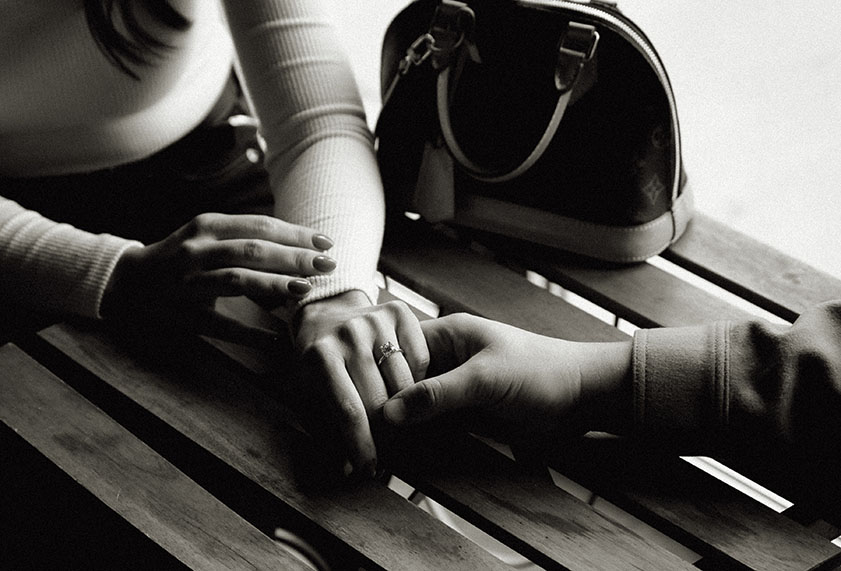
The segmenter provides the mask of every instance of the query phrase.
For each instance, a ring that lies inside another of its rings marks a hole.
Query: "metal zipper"
[[[673,201],[677,199],[680,187],[681,171],[681,145],[679,123],[675,98],[664,66],[652,45],[634,23],[627,18],[619,14],[614,4],[597,0],[586,3],[566,0],[516,0],[520,5],[565,9],[592,17],[611,26],[614,31],[622,35],[644,55],[654,69],[666,92],[674,127],[675,155],[675,171],[672,197]]]

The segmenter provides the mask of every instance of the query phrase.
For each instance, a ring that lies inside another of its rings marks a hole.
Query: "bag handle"
[[[570,21],[558,45],[558,58],[555,71],[555,85],[559,93],[558,100],[546,129],[533,149],[521,163],[511,170],[500,172],[485,168],[471,160],[465,153],[458,142],[452,126],[450,107],[450,87],[453,82],[453,65],[447,65],[439,72],[437,83],[437,102],[439,123],[444,141],[456,161],[474,177],[484,182],[493,183],[505,182],[520,176],[535,164],[545,152],[555,135],[570,101],[579,74],[585,63],[591,59],[595,53],[599,38],[598,33],[593,26]],[[470,47],[467,42],[461,42],[462,54],[466,50],[475,50],[475,46]],[[463,61],[463,54],[459,58],[459,66]],[[474,60],[478,60],[473,52],[472,56]]]

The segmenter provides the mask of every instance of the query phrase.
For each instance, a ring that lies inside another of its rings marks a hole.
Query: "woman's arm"
[[[304,416],[313,420],[310,429],[325,442],[341,443],[339,460],[348,457],[348,468],[359,474],[374,474],[377,454],[368,420],[390,395],[423,378],[428,355],[420,326],[405,304],[393,303],[374,307],[378,295],[374,280],[384,226],[384,199],[370,131],[350,66],[316,0],[227,0],[224,5],[247,91],[254,106],[266,144],[266,162],[275,199],[275,213],[279,218],[313,228],[331,237],[336,245],[329,252],[336,262],[335,272],[312,279],[313,291],[298,303],[296,342],[306,364],[307,380],[302,388],[315,409]],[[404,351],[379,366],[377,348],[388,342],[400,344]]]
[[[256,0],[247,2],[225,1],[226,12],[248,93],[260,122],[260,130],[267,143],[266,160],[275,199],[275,214],[283,220],[313,228],[331,237],[335,245],[329,254],[337,260],[337,268],[331,275],[313,279],[313,291],[306,299],[305,304],[353,289],[363,291],[371,303],[376,302],[377,293],[373,280],[381,242],[384,220],[383,194],[373,148],[373,141],[351,69],[326,18],[319,10],[317,0]]]
[[[65,224],[59,224],[0,196],[0,285],[0,291],[5,299],[43,310],[74,314],[95,318],[100,317],[100,304],[113,269],[124,252],[132,247],[140,247],[140,243],[105,234],[97,235],[82,231]]]

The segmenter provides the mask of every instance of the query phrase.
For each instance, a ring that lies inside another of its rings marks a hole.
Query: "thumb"
[[[473,379],[470,373],[470,362],[463,365],[444,374],[421,381],[397,393],[384,404],[383,413],[386,420],[391,424],[397,426],[409,425],[425,421],[470,407],[474,407],[478,404],[472,396],[476,393],[470,389]]]

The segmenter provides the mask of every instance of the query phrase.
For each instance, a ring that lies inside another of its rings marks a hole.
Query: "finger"
[[[280,244],[323,251],[328,250],[333,246],[333,242],[330,238],[307,227],[293,224],[272,216],[248,214],[242,215],[235,215],[212,213],[206,213],[196,217],[181,230],[186,234],[192,236],[211,236],[220,240],[254,238],[269,241]]]
[[[482,403],[475,399],[476,392],[472,386],[472,382],[480,382],[471,372],[470,362],[441,375],[424,380],[405,389],[387,401],[382,409],[386,420],[395,426],[408,425],[426,421],[465,409],[481,407]]]
[[[250,269],[233,267],[197,273],[187,278],[187,285],[191,299],[212,299],[218,297],[227,297],[243,295],[253,299],[263,300],[267,303],[273,302],[278,303],[288,298],[302,298],[310,292],[312,288],[311,284],[305,279],[292,276],[279,275]]]
[[[413,374],[404,351],[397,343],[388,341],[376,344],[374,353],[375,363],[384,382],[388,395],[393,395],[414,383]],[[376,403],[377,408],[385,402],[384,397],[380,402]]]
[[[369,341],[360,340],[358,341],[348,341],[351,353],[345,364],[348,373],[369,417],[385,403],[389,396],[385,380],[380,370],[377,366],[373,353],[369,347],[373,344]]]
[[[397,307],[398,315],[396,329],[397,337],[400,348],[404,351],[403,356],[412,375],[396,381],[395,386],[390,395],[416,382],[425,378],[430,357],[428,346],[420,323],[408,307],[401,303]]]
[[[325,374],[326,390],[325,396],[333,411],[339,433],[345,445],[354,473],[373,476],[376,470],[376,451],[364,404],[346,369],[342,358],[328,358],[322,360],[321,367]]]
[[[204,241],[190,249],[189,253],[194,265],[204,269],[213,269],[227,267],[240,267],[277,273],[307,276],[332,272],[336,266],[335,260],[314,250],[278,244],[264,240],[254,239],[232,239],[220,241]]]
[[[468,355],[461,356],[461,351],[456,349],[453,339],[453,332],[463,337],[464,332],[459,330],[460,315],[450,315],[449,316],[423,321],[420,325],[427,346],[427,350],[430,360],[427,370],[428,375],[437,375],[458,367],[467,359]]]

